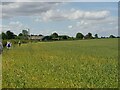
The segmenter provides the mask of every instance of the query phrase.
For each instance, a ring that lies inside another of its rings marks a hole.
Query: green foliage
[[[5,47],[7,43],[7,41],[11,42],[13,47],[14,46],[17,44],[18,44],[19,40],[20,39],[12,39],[10,40],[2,40],[3,47]],[[29,40],[20,40],[22,44],[29,43],[31,41]]]
[[[97,39],[92,40],[69,41],[51,42],[45,42],[33,43],[25,44],[20,47],[14,47],[10,49],[12,50],[4,50],[2,57],[2,87],[5,88],[117,88],[118,86],[118,45],[118,39]]]
[[[7,39],[14,39],[16,35],[12,32],[11,31],[7,31],[6,33]]]
[[[27,40],[28,38],[28,34],[30,33],[26,30],[22,30],[22,35],[20,32],[19,37],[19,38]]]
[[[3,41],[5,39],[7,39],[7,35],[3,32],[2,33],[2,37]]]
[[[23,34],[21,33],[17,36],[23,36]]]
[[[5,47],[7,43],[7,40],[2,40],[3,47]]]
[[[85,37],[82,33],[78,33],[77,32],[76,37],[70,37],[67,35],[60,35],[60,37],[57,33],[53,33],[53,34],[49,36],[46,36],[41,40],[46,41],[53,41],[57,40],[55,41],[62,40],[72,40],[85,39],[91,39],[98,38],[98,34],[95,34],[95,37],[92,36],[92,33],[88,33]],[[18,36],[13,33],[14,32],[8,31],[5,33],[3,31],[1,35],[0,33],[0,38],[1,36],[3,40],[10,39],[14,39],[25,40],[29,40],[30,35],[29,34],[29,29],[28,31],[26,30],[22,30],[22,33],[18,33],[20,34]],[[110,37],[100,37],[103,38],[118,38],[120,37],[116,37],[112,35],[108,36]],[[40,34],[39,36],[44,36]],[[35,42],[37,41],[36,39]]]
[[[77,39],[83,39],[84,35],[81,33],[77,33],[76,36]]]
[[[27,36],[28,35],[28,31],[26,30],[22,30],[22,32],[23,36]]]
[[[70,38],[70,37],[66,35],[62,35],[57,37],[61,40],[66,40]]]
[[[45,41],[49,41],[52,40],[52,36],[46,36],[41,40]]]
[[[8,31],[6,31],[6,33],[2,32],[2,38],[3,40],[8,39],[14,39],[18,36],[13,33],[14,32]]]
[[[85,37],[85,39],[93,39],[92,33],[88,33]]]
[[[57,38],[58,36],[58,34],[56,33],[54,33],[50,36],[53,38]]]
[[[21,40],[21,43],[26,44],[24,43],[29,43],[31,41],[29,40]]]
[[[109,38],[117,38],[113,35],[110,35]]]
[[[98,34],[95,34],[95,38],[97,39],[98,38]]]

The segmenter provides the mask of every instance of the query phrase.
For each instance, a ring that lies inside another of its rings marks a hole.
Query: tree
[[[65,40],[71,38],[69,36],[65,35],[61,35],[59,36],[58,36],[60,40]]]
[[[43,41],[47,41],[52,40],[52,37],[50,36],[46,36],[41,40]]]
[[[98,34],[95,34],[95,38],[98,38]]]
[[[17,36],[23,36],[23,34],[21,33]]]
[[[29,34],[27,30],[22,30],[22,34],[21,35],[23,34],[23,38],[22,36],[23,39],[28,39],[28,34]]]
[[[64,40],[69,38],[69,36],[63,35],[62,38]]]
[[[115,36],[114,35],[110,35],[109,38],[115,38]]]
[[[88,33],[85,37],[85,39],[93,39],[92,34],[93,33]]]
[[[39,36],[44,36],[41,34],[39,34]]]
[[[22,30],[22,32],[23,36],[27,36],[28,35],[28,31],[26,30]]]
[[[58,34],[56,33],[54,33],[50,36],[53,38],[57,38],[58,36]]]
[[[7,39],[14,39],[16,35],[12,32],[11,31],[7,31],[6,33]]]
[[[77,33],[76,36],[77,39],[83,39],[84,35],[81,33]]]
[[[2,33],[2,37],[3,41],[5,39],[7,39],[7,35],[3,32]]]

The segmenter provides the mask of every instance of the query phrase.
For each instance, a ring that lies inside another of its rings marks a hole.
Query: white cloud
[[[20,34],[21,30],[29,28],[27,25],[20,23],[22,22],[16,21],[11,21],[11,23],[10,21],[8,25],[3,25],[1,26],[2,28],[3,33],[4,32],[9,30],[13,31],[18,34],[18,30]]]
[[[74,26],[70,25],[68,27],[69,29],[73,29],[71,28]]]
[[[80,20],[81,21],[76,22],[76,24],[72,26],[72,32],[77,32],[75,33],[80,32],[84,34],[87,34],[88,32],[92,32],[94,36],[95,33],[98,33],[101,37],[102,35],[109,36],[111,34],[118,35],[118,18],[114,17],[110,16],[112,17],[108,17],[104,19],[100,20],[91,20],[87,19],[89,20],[84,19]]]
[[[37,16],[42,14],[42,13],[47,11],[53,8],[59,4],[60,3],[50,2],[38,2],[40,3],[34,2],[9,2],[11,3],[7,2],[3,2],[5,3],[2,3],[2,9],[3,13],[2,11],[3,17],[4,18],[9,18],[17,16]]]
[[[90,11],[76,10],[72,8],[71,10],[66,10],[68,11],[62,10],[52,10],[52,9],[45,12],[41,14],[42,15],[38,18],[37,17],[37,22],[38,21],[39,21],[43,20],[41,21],[55,21],[58,20],[56,21],[69,20],[76,20],[81,19],[85,19],[89,20],[87,19],[92,20],[99,20],[107,18],[110,14],[110,12],[106,10],[96,11]],[[39,19],[42,19],[40,20],[38,20]]]
[[[23,24],[21,22],[17,21],[16,22],[12,21],[9,23],[9,25],[21,27]]]
[[[79,10],[75,10],[77,11],[70,12],[68,16],[67,14],[68,19],[78,19],[84,17],[84,12]]]
[[[92,12],[88,11],[84,13],[84,18],[91,19],[103,19],[109,16],[110,12],[108,11],[102,10],[104,11],[94,11]]]
[[[94,20],[99,19],[103,19],[109,16],[110,12],[106,10],[96,11],[87,11],[79,10],[75,10],[73,11],[68,14],[68,18],[71,19],[84,19],[82,18],[87,19],[93,20],[96,19]]]
[[[90,19],[94,20],[99,19],[103,19],[109,16],[110,14],[110,12],[106,10],[94,11],[77,10],[76,10],[73,8],[69,10],[64,10],[56,9],[56,5],[57,6],[61,4],[65,4],[63,3],[47,2],[38,2],[40,3],[35,2],[31,2],[27,3],[23,2],[4,2],[2,6],[3,13],[2,11],[3,18],[10,18],[18,16],[40,16],[35,20],[38,21],[44,20],[42,21],[47,21],[51,20],[49,21],[60,20],[58,21],[62,20],[66,20],[65,19],[69,20],[84,19],[82,18],[86,19]],[[40,20],[38,19],[42,19]]]
[[[89,23],[84,21],[84,20],[80,20],[82,21],[76,23],[76,26],[87,25]]]
[[[41,14],[41,18],[39,18],[43,21],[59,21],[67,19],[66,18],[63,13],[63,12],[57,9],[58,10],[49,10],[46,12]]]

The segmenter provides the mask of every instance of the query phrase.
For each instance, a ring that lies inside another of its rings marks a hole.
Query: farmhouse
[[[42,35],[30,35],[29,38],[29,40],[36,40],[43,41],[41,40],[45,37]]]

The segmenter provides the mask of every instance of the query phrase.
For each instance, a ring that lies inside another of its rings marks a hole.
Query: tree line
[[[19,33],[19,35],[14,34],[14,33],[9,30],[5,32],[2,32],[0,36],[2,36],[2,40],[11,39],[29,39],[27,38],[28,36],[28,31],[26,30],[22,30],[22,33]]]
[[[75,37],[71,37],[67,35],[58,35],[58,33],[52,33],[51,35],[47,36],[46,35],[43,39],[43,41],[46,40],[72,40],[87,39],[93,39],[108,38],[120,38],[113,35],[108,36],[110,37],[98,37],[98,34],[95,34],[93,37],[92,33],[89,32],[87,35],[83,35],[82,33],[78,32]],[[22,30],[22,32],[17,35],[12,32],[9,30],[5,32],[2,32],[0,35],[2,38],[2,40],[6,40],[7,38],[7,40],[12,39],[19,39],[24,40],[22,39],[27,40],[30,38],[27,38],[33,35],[29,35],[28,31],[26,30]],[[40,35],[38,36],[42,36],[44,35]]]

